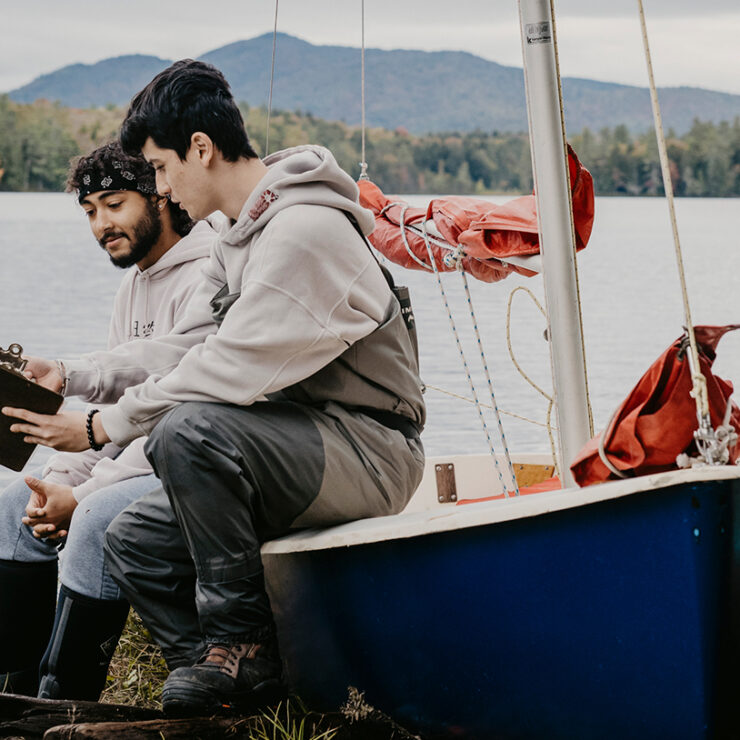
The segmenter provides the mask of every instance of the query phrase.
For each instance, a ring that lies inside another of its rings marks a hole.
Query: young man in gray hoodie
[[[222,74],[208,64],[186,60],[165,70],[134,98],[121,132],[125,148],[142,152],[155,169],[158,190],[183,206],[196,219],[220,209],[230,222],[213,249],[200,294],[190,307],[198,316],[213,313],[221,323],[218,332],[186,350],[162,339],[136,369],[107,354],[96,357],[96,374],[68,362],[68,387],[89,399],[118,402],[95,415],[46,417],[10,410],[21,419],[14,429],[51,446],[79,448],[112,440],[120,446],[148,433],[147,454],[165,490],[145,496],[116,519],[106,535],[110,569],[162,647],[172,672],[163,689],[164,709],[180,713],[212,712],[224,706],[255,704],[281,686],[282,673],[271,609],[264,584],[259,545],[296,527],[325,525],[401,511],[422,478],[423,452],[419,437],[425,414],[415,353],[397,300],[361,233],[372,231],[372,215],[359,206],[357,187],[325,148],[304,145],[260,160],[249,144],[241,117]],[[39,362],[33,366],[41,383],[59,384],[53,366]],[[152,376],[124,392],[135,373]],[[169,372],[162,372],[179,352],[179,361]]]
[[[96,700],[105,684],[108,665],[130,607],[104,565],[103,540],[108,523],[132,501],[158,487],[158,482],[143,452],[145,438],[139,438],[123,450],[112,443],[97,451],[52,455],[42,472],[20,477],[0,493],[0,688],[14,693],[37,694],[41,675],[40,697]],[[118,142],[109,143],[80,158],[71,169],[67,187],[74,192],[93,234],[114,265],[127,270],[114,301],[107,348],[118,348],[185,328],[184,312],[200,281],[200,273],[216,234],[205,221],[194,226],[187,213],[156,193],[154,171],[140,156],[125,155]],[[61,560],[56,546],[65,538],[66,544]],[[61,586],[57,597],[58,560]]]

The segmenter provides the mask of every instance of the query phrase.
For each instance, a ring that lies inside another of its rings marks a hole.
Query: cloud
[[[739,10],[737,0],[708,0],[704,2],[696,2],[696,0],[643,0],[643,6],[647,18],[704,18],[715,15],[733,14],[738,15]],[[560,16],[598,17],[609,18],[619,17],[624,18],[637,17],[637,5],[636,0],[612,0],[608,3],[601,0],[559,0],[556,5],[556,10]]]
[[[104,15],[99,0],[76,0],[72,3],[55,0],[3,0],[3,43],[0,47],[0,91],[15,88],[42,74],[76,62],[91,63],[120,54],[143,53],[171,59],[198,56],[221,45],[273,31],[274,2],[246,2],[242,0],[211,0],[205,14],[201,0],[129,0],[124,4],[108,6]],[[427,0],[376,0],[366,3],[366,42],[369,47],[464,50],[504,64],[522,66],[516,2],[494,3],[489,0],[456,0],[453,13],[449,5]],[[740,93],[740,82],[735,77],[737,40],[740,28],[740,3],[736,0],[644,0],[660,85],[689,84]],[[645,78],[635,0],[557,0],[562,74],[644,86]],[[360,3],[329,0],[280,0],[278,29],[317,44],[360,46]],[[686,47],[698,51],[694,54],[685,54]]]

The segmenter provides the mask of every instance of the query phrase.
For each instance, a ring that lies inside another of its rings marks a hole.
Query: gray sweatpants
[[[146,452],[163,486],[164,493],[154,492],[134,503],[114,520],[105,536],[109,569],[162,648],[171,668],[187,662],[204,642],[238,643],[258,641],[275,628],[261,570],[260,545],[297,527],[328,525],[355,519],[396,513],[404,507],[421,479],[424,455],[419,437],[409,438],[371,418],[330,403],[319,410],[293,403],[262,402],[246,407],[207,403],[186,403],[171,411],[151,433]]]

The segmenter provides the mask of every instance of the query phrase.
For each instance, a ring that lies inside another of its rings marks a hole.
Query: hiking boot
[[[260,644],[244,644],[232,645],[216,643],[208,645],[195,666],[176,668],[168,677],[163,688],[162,703],[165,713],[175,716],[209,715],[226,711],[250,712],[261,706],[278,702],[285,692],[282,676],[282,667],[276,640],[273,636]]]

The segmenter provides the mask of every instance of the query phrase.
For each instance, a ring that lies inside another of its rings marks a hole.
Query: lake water
[[[596,220],[589,246],[578,257],[590,395],[597,429],[601,428],[622,399],[654,359],[682,332],[683,312],[667,208],[664,200],[640,198],[599,198],[596,205]],[[27,353],[48,357],[71,356],[101,348],[105,344],[111,301],[123,273],[112,266],[90,234],[84,215],[69,194],[0,193],[0,347],[18,341]],[[677,209],[694,324],[740,323],[740,210],[736,199],[679,199]],[[497,284],[469,283],[499,407],[539,422],[544,422],[548,403],[519,376],[508,355],[505,331],[506,306],[511,289],[525,284],[544,302],[542,279],[513,276]],[[468,397],[468,385],[433,274],[393,269],[398,280],[410,286],[419,329],[422,375],[426,383]],[[428,455],[488,451],[474,405],[431,390],[427,390],[428,424],[423,437]],[[520,364],[540,386],[550,391],[548,347],[543,337],[544,322],[537,308],[520,292],[513,303],[512,344]],[[443,279],[482,400],[487,394],[459,276],[450,273]],[[547,434],[543,427],[503,416],[509,449],[526,452],[549,450]],[[724,337],[714,369],[723,376],[740,383],[740,332]],[[40,447],[28,465],[36,466],[49,455]],[[0,468],[0,486],[9,480],[13,473]],[[426,203],[427,197],[407,198],[414,206]]]

